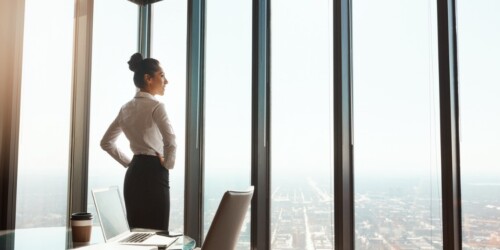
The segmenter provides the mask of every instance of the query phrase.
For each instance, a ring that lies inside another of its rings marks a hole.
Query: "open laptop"
[[[162,248],[166,248],[173,244],[179,237],[168,237],[160,235],[153,231],[135,232],[131,232],[127,221],[120,193],[117,186],[113,186],[111,187],[92,190],[92,194],[97,213],[102,229],[105,242],[114,242],[120,244],[150,246],[157,246]]]

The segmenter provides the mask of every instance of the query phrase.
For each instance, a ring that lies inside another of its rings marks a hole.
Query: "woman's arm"
[[[175,135],[172,128],[171,124],[169,120],[163,103],[160,103],[153,112],[153,120],[157,125],[162,136],[164,147],[163,145],[164,150],[163,155],[164,157],[163,166],[168,169],[173,169],[175,164],[176,150],[176,146]]]
[[[102,149],[104,150],[123,166],[127,168],[131,160],[117,147],[116,143],[117,137],[123,132],[119,124],[119,114],[108,128],[103,137],[100,144]]]

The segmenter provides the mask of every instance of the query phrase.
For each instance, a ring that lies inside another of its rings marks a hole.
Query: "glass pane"
[[[185,131],[186,109],[186,56],[187,14],[187,0],[179,0],[175,1],[164,1],[153,4],[154,10],[152,24],[152,32],[153,36],[152,45],[152,57],[159,60],[169,82],[164,97],[158,96],[156,97],[166,104],[167,112],[171,121],[176,137],[177,148],[175,168],[170,171],[170,188],[171,204],[169,230],[176,232],[183,232],[184,220],[184,185],[185,163]]]
[[[355,202],[355,243],[357,249],[442,249],[441,183],[440,178],[439,81],[437,58],[436,7],[434,1],[399,1],[385,0],[381,1],[355,0],[353,4],[353,83]]]
[[[23,65],[21,96],[18,172],[16,216],[16,228],[65,226],[67,219],[68,163],[70,139],[70,123],[72,72],[73,25],[74,3],[70,1],[62,0],[53,1],[49,9],[46,2],[35,0],[25,0],[25,9]]]
[[[460,149],[461,178],[462,190],[462,236],[464,249],[500,249],[500,154],[500,117],[499,113],[500,101],[497,96],[500,90],[498,70],[500,69],[500,33],[496,31],[500,30],[500,2],[491,0],[469,1],[459,0],[457,4],[458,42],[460,98],[460,116],[461,120]]]
[[[204,235],[206,235],[223,194],[227,190],[245,190],[250,186],[251,160],[251,69],[252,1],[214,0],[207,0],[206,44],[205,123],[205,156],[204,217]],[[250,249],[250,216],[248,212],[236,249]]]
[[[286,0],[271,1],[272,18],[271,23],[271,70],[271,171],[271,249],[333,249],[334,244],[333,199],[333,12],[332,1]]]
[[[112,186],[118,186],[120,191],[123,192],[123,182],[126,169],[100,148],[100,142],[105,132],[118,113],[121,106],[133,98],[136,92],[136,88],[133,82],[133,72],[129,70],[127,63],[131,55],[137,51],[138,6],[129,1],[115,0],[95,0],[94,4],[92,53],[91,98],[89,148],[89,186],[88,211],[96,213],[91,195],[91,189]],[[132,157],[132,153],[127,140],[123,134],[118,139],[118,147]],[[113,13],[113,18],[110,18],[110,9]],[[98,219],[93,221],[98,224]]]

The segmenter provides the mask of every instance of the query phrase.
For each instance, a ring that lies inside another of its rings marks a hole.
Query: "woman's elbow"
[[[100,143],[100,147],[105,151],[109,151],[112,147],[112,143],[111,143],[107,141],[102,140]]]

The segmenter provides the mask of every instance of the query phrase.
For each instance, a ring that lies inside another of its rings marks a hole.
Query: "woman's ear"
[[[149,74],[145,74],[144,76],[144,80],[146,84],[150,83],[150,82],[152,78]]]

